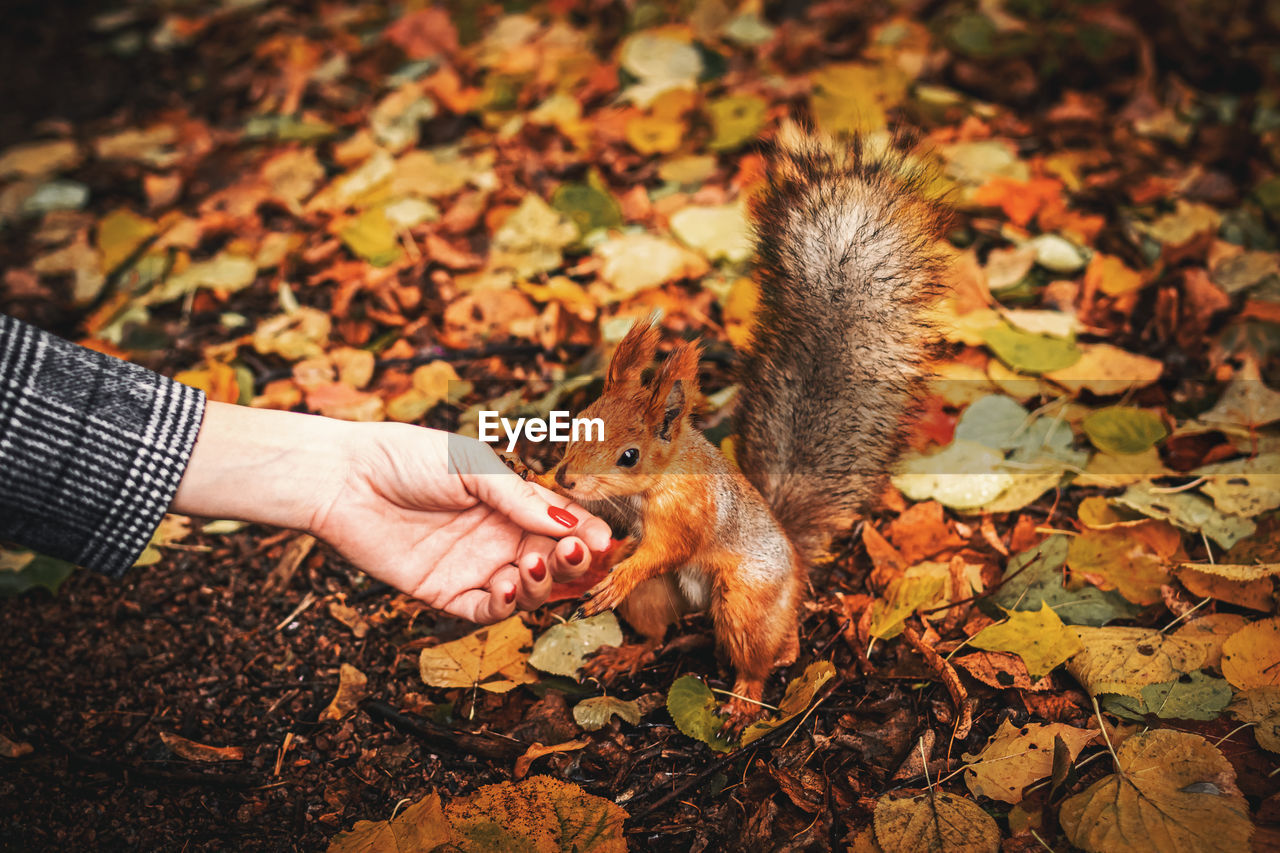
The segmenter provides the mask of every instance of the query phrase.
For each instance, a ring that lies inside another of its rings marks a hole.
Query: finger
[[[591,555],[582,539],[575,537],[568,537],[556,543],[550,562],[551,573],[555,580],[561,582],[571,581],[581,576],[590,567],[592,562]]]
[[[581,516],[562,507],[569,500],[561,498],[549,501],[545,495],[550,494],[540,491],[505,467],[500,471],[468,477],[470,490],[477,498],[497,510],[523,529],[531,533],[558,538],[572,534],[584,520]]]
[[[550,590],[552,581],[545,554],[546,548],[536,546],[544,544],[547,548],[554,547],[554,542],[540,538],[533,543],[535,547],[528,550],[520,557],[518,564],[521,583],[516,599],[517,607],[522,610],[532,610],[544,604]]]
[[[514,613],[519,584],[519,574],[515,567],[509,565],[496,572],[485,588],[468,590],[457,595],[442,609],[456,616],[481,624],[490,624],[506,618]]]
[[[536,485],[533,488],[550,503],[561,506],[580,520],[578,525],[569,532],[582,539],[590,551],[597,553],[609,550],[612,539],[612,530],[607,522],[594,515],[581,505],[575,502],[568,502],[566,498]]]

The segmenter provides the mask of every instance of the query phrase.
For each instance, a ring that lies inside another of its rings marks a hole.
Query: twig
[[[524,752],[529,745],[519,741],[485,734],[460,731],[434,723],[421,717],[407,715],[378,700],[366,700],[359,706],[372,716],[425,741],[432,749],[457,755],[477,755],[493,761],[511,761]]]

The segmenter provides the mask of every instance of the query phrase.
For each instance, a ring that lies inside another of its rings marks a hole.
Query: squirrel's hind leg
[[[775,667],[794,660],[798,652],[796,593],[786,576],[780,576],[776,584],[734,582],[721,584],[713,600],[712,612],[718,645],[726,654],[734,668],[736,676],[733,692],[737,695],[725,704],[724,711],[731,717],[724,727],[725,734],[736,734],[764,713],[762,701],[765,682]]]

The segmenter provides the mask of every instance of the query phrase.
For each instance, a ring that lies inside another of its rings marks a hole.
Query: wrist
[[[317,517],[324,514],[336,499],[346,479],[349,462],[349,435],[356,424],[317,416],[209,402],[198,439],[172,505],[174,512],[214,518],[227,518],[304,530],[311,530]]]

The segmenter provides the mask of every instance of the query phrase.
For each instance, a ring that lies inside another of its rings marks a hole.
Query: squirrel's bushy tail
[[[752,201],[761,301],[750,349],[744,355],[740,377],[738,460],[744,473],[765,498],[809,567],[827,556],[832,536],[847,531],[879,491],[904,442],[904,428],[921,395],[932,338],[924,313],[939,293],[945,264],[937,243],[947,221],[946,207],[924,194],[926,175],[893,149],[873,152],[860,138],[842,146],[791,127],[784,129],[767,160],[767,188]]]

